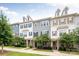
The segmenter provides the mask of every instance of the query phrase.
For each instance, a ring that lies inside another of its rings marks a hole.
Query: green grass
[[[25,53],[15,52],[8,51],[10,52],[5,53],[2,55],[0,54],[2,56],[44,56],[42,55],[29,53]]]

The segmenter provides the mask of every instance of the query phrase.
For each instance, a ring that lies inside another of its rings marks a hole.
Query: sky
[[[77,4],[64,4],[50,3],[0,3],[0,10],[3,10],[5,14],[9,20],[10,23],[13,23],[22,22],[22,18],[23,16],[27,17],[25,16],[30,15],[33,20],[36,20],[49,17],[54,17],[55,15],[55,11],[59,8],[61,11],[62,14],[62,10],[66,7],[65,6],[69,7],[69,12],[68,10],[69,15],[71,13],[79,13],[79,5]]]

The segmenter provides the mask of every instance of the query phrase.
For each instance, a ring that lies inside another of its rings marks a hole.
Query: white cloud
[[[8,10],[8,8],[1,6],[0,5],[0,10],[4,10],[2,11]]]
[[[20,20],[19,15],[18,13],[7,8],[2,6],[0,6],[0,10],[2,10],[5,15],[9,18],[9,22],[12,23],[19,22],[19,18]]]

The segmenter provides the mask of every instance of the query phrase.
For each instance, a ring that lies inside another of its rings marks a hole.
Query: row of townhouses
[[[66,32],[67,33],[72,32],[75,28],[79,26],[79,14],[78,13],[68,14],[67,8],[65,8],[60,16],[60,11],[58,8],[55,14],[55,17],[50,17],[37,20],[31,20],[33,19],[29,16],[26,17],[28,18],[24,17],[23,18],[23,22],[19,23],[16,23],[12,24],[13,32],[14,34],[13,35],[17,36],[24,37],[24,38],[26,41],[27,48],[29,45],[33,45],[33,47],[35,47],[35,43],[34,43],[33,39],[35,36],[39,36],[43,34],[48,34],[51,39],[51,44],[50,42],[51,45],[50,46],[54,48],[52,49],[59,49],[59,38],[61,34],[61,33]]]

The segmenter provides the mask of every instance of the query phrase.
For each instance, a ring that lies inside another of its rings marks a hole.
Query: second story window
[[[29,32],[29,36],[32,36],[32,32]]]

